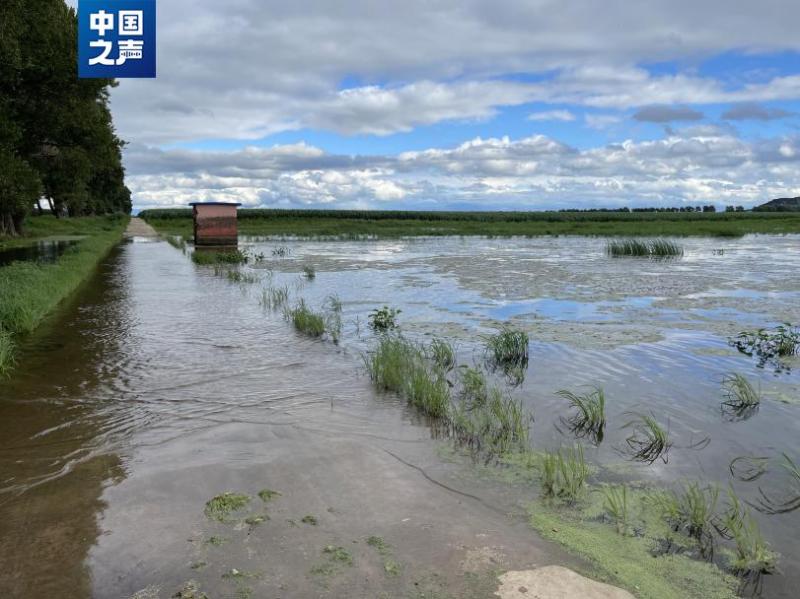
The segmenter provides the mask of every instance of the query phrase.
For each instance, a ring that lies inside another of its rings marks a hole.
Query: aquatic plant
[[[769,461],[769,457],[744,456],[740,456],[730,461],[729,468],[732,477],[744,482],[750,482],[756,480],[766,472],[767,465]]]
[[[604,498],[603,506],[605,510],[614,520],[618,533],[625,536],[628,531],[629,510],[627,485],[604,485],[600,488]]]
[[[277,257],[284,258],[289,256],[291,252],[290,248],[286,246],[278,246],[272,249],[272,256]]]
[[[327,555],[330,560],[352,566],[353,564],[353,558],[351,553],[342,546],[327,545],[323,550],[323,554]]]
[[[306,335],[313,337],[322,337],[326,331],[326,324],[324,315],[313,311],[306,304],[304,299],[300,299],[295,308],[287,310],[287,316],[297,330]]]
[[[672,445],[668,431],[661,427],[653,416],[644,414],[632,414],[636,417],[622,427],[632,429],[632,434],[625,440],[634,460],[651,463],[660,457],[665,464],[667,462],[669,449]]]
[[[223,251],[208,249],[205,250],[195,249],[191,256],[193,262],[199,265],[222,264],[242,264],[248,262],[248,256],[243,252],[237,249]]]
[[[657,492],[651,495],[650,500],[660,510],[662,515],[676,532],[681,531],[697,541],[702,556],[709,558],[713,555],[714,542],[713,535],[713,530],[718,527],[715,521],[719,490],[718,486],[710,486],[703,488],[696,482],[692,482],[683,488],[679,493],[673,490]]]
[[[254,273],[242,271],[238,269],[226,269],[226,276],[229,281],[242,284],[250,284],[258,282],[259,280],[258,276]]]
[[[589,469],[585,462],[584,451],[581,445],[576,446],[565,450],[561,449],[555,452],[545,452],[541,459],[540,473],[541,493],[546,498],[558,498],[569,504],[573,503],[579,499],[584,489],[586,481],[590,473]]]
[[[302,523],[308,524],[314,526],[318,525],[318,521],[316,517],[312,515],[305,515],[301,520]]]
[[[722,385],[726,398],[721,404],[723,412],[731,418],[738,419],[745,419],[752,415],[757,409],[761,401],[760,395],[743,375],[736,373],[732,373],[724,376],[722,381]]]
[[[264,502],[266,503],[272,500],[272,499],[281,495],[279,492],[265,488],[261,490],[257,493],[258,497]]]
[[[800,329],[788,323],[784,323],[773,330],[761,329],[754,331],[743,331],[728,340],[729,344],[737,349],[740,353],[757,358],[757,366],[762,368],[767,364],[774,366],[776,372],[790,369],[779,359],[800,354]]]
[[[513,329],[509,327],[504,327],[497,333],[486,338],[486,349],[489,362],[494,366],[504,368],[519,366],[527,366],[529,353],[529,337],[524,331]]]
[[[271,286],[263,290],[259,303],[266,308],[272,310],[276,310],[283,307],[288,303],[289,295],[289,291],[288,286],[284,285],[283,287],[273,287]]]
[[[226,492],[212,498],[206,503],[204,513],[208,518],[222,522],[226,521],[231,513],[242,509],[248,505],[251,499],[249,495],[232,492]]]
[[[303,275],[307,280],[311,281],[315,279],[316,273],[314,267],[310,265],[304,265],[302,269]]]
[[[461,385],[459,393],[459,399],[466,405],[467,409],[472,409],[483,406],[487,402],[488,396],[488,387],[485,374],[480,369],[463,366],[460,370],[460,381]]]
[[[438,338],[434,338],[429,346],[428,351],[430,358],[437,367],[444,372],[450,372],[456,365],[455,350],[452,344],[445,340]]]
[[[613,240],[608,242],[606,250],[608,255],[612,257],[634,256],[641,257],[676,257],[684,255],[683,248],[679,245],[671,241],[663,239],[644,240],[634,239],[628,239],[624,240]]]
[[[424,349],[400,336],[385,335],[380,337],[376,349],[364,357],[365,365],[373,381],[379,388],[396,392],[427,415],[443,418],[447,415],[450,403],[449,386],[442,373],[431,367],[426,358]]]
[[[182,236],[178,236],[168,235],[165,239],[171,246],[177,249],[185,250],[186,246],[186,241]]]
[[[567,390],[560,390],[556,394],[568,400],[577,412],[568,419],[571,430],[577,434],[590,436],[596,443],[600,443],[603,438],[606,421],[605,412],[605,398],[603,388],[595,387],[592,391],[582,394],[577,394]]]
[[[369,314],[368,319],[369,325],[372,330],[378,333],[384,333],[396,329],[398,325],[396,321],[397,317],[402,311],[399,309],[391,308],[387,306],[384,306],[379,309],[375,309]]]
[[[14,352],[15,344],[11,333],[5,330],[0,325],[0,379],[7,377],[13,368],[15,361]]]

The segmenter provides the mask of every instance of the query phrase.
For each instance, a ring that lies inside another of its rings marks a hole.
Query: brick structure
[[[240,203],[212,202],[194,202],[189,204],[193,207],[194,241],[196,246],[235,246],[238,242],[237,217],[237,208]]]

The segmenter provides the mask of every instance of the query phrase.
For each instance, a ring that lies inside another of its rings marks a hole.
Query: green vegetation
[[[382,538],[378,536],[371,536],[367,538],[367,545],[375,548],[383,559],[383,564],[384,572],[389,576],[397,576],[400,574],[401,568],[400,564],[392,557],[391,546]]]
[[[277,310],[286,306],[289,298],[289,291],[288,286],[278,287],[274,287],[270,286],[262,291],[262,295],[259,301],[261,305],[270,310]]]
[[[274,248],[273,248],[271,253],[273,257],[285,258],[289,256],[291,252],[290,248],[286,246],[279,246]]]
[[[329,545],[323,549],[323,554],[327,555],[330,560],[352,566],[353,564],[353,558],[349,551],[344,548],[345,547]]]
[[[600,488],[604,498],[603,506],[607,513],[611,516],[615,523],[618,533],[624,536],[628,534],[629,511],[628,496],[628,491],[626,485],[604,485]]]
[[[629,422],[625,424],[623,428],[632,428],[632,434],[625,440],[632,453],[632,459],[652,464],[659,457],[665,463],[667,462],[668,452],[672,444],[670,440],[668,431],[661,427],[653,416],[644,414],[634,414],[635,418]]]
[[[382,333],[393,330],[397,328],[396,318],[401,313],[400,309],[389,308],[388,306],[383,306],[382,308],[373,310],[368,316],[368,320],[370,328],[377,333]]]
[[[310,265],[306,265],[302,267],[303,275],[307,280],[311,281],[315,279],[316,273],[314,267]]]
[[[502,455],[513,452],[523,452],[528,450],[529,442],[529,426],[532,419],[525,411],[520,400],[516,400],[502,393],[500,389],[492,387],[488,391],[484,401],[476,401],[472,398],[453,404],[451,412],[451,424],[456,440],[476,451],[480,451],[493,455]]]
[[[519,366],[523,367],[527,365],[528,359],[528,351],[529,339],[527,333],[507,327],[497,333],[487,338],[486,345],[488,360],[494,367],[507,368]]]
[[[250,496],[245,494],[232,492],[226,492],[214,497],[206,503],[204,513],[209,519],[216,520],[220,522],[226,522],[231,513],[241,510],[248,505],[251,500]]]
[[[316,517],[312,515],[305,515],[301,520],[301,522],[307,524],[315,526],[319,523]]]
[[[734,347],[740,352],[748,356],[754,356],[758,358],[758,366],[763,367],[767,364],[773,365],[777,373],[787,368],[780,359],[800,354],[800,330],[789,323],[784,323],[773,330],[761,329],[754,331],[743,331],[728,340],[730,345]]]
[[[220,274],[224,272],[227,279],[232,282],[243,284],[252,284],[258,282],[259,278],[255,273],[243,271],[238,269],[225,268],[221,271],[217,271],[215,266],[215,274]]]
[[[185,251],[187,245],[185,240],[182,236],[166,235],[166,240],[169,244],[175,248],[180,250]]]
[[[765,493],[763,489],[759,488],[760,498],[756,508],[761,512],[772,515],[790,512],[800,508],[800,467],[787,454],[783,453],[783,460],[782,467],[789,474],[791,489],[788,498],[778,500]]]
[[[406,236],[480,235],[505,236],[568,235],[629,236],[739,236],[750,233],[800,233],[800,213],[721,212],[717,213],[637,212],[578,212],[448,212],[244,209],[239,211],[239,234],[286,237],[361,239],[366,238],[394,238]],[[191,234],[191,211],[183,209],[142,211],[141,216],[158,230],[187,237]]]
[[[542,496],[546,498],[557,498],[568,504],[572,504],[579,499],[584,490],[586,481],[590,472],[585,462],[583,448],[580,444],[572,448],[550,452],[545,452],[541,459],[540,478]]]
[[[452,344],[445,340],[434,337],[428,349],[430,358],[439,370],[443,372],[450,372],[456,366],[456,354],[455,349]]]
[[[760,395],[743,375],[736,373],[731,373],[723,377],[722,386],[726,398],[722,403],[723,412],[734,418],[745,418],[752,414],[759,405],[761,401]]]
[[[30,217],[27,222],[35,222],[31,229],[36,231],[37,235],[55,232],[81,230],[85,238],[67,249],[53,264],[42,264],[35,262],[15,262],[0,268],[0,368],[0,376],[9,375],[14,363],[16,346],[20,338],[34,330],[41,322],[58,304],[72,293],[95,269],[97,265],[120,239],[129,219],[128,217],[90,217],[63,219],[71,221],[68,227],[53,217]]]
[[[590,392],[580,395],[567,390],[560,390],[556,394],[568,400],[577,411],[569,420],[570,428],[579,435],[589,435],[597,443],[602,441],[606,422],[605,413],[605,398],[603,388],[597,387]]]
[[[306,304],[304,299],[300,299],[296,307],[287,311],[287,316],[297,330],[305,335],[318,338],[323,336],[326,330],[324,314],[312,311]]]
[[[460,370],[460,378],[461,386],[459,394],[459,398],[465,405],[467,409],[471,410],[476,407],[481,407],[487,402],[488,396],[488,387],[485,374],[480,369],[463,366]]]
[[[714,541],[713,534],[719,491],[718,487],[712,486],[701,488],[697,482],[689,483],[680,493],[670,490],[652,494],[652,500],[663,516],[676,532],[680,531],[685,533],[697,542],[702,556],[710,558],[713,554]]]
[[[258,497],[265,503],[270,502],[272,499],[281,495],[279,492],[265,488],[261,490],[257,493]]]
[[[194,263],[201,265],[228,264],[242,264],[248,262],[248,256],[243,252],[237,249],[233,250],[199,249],[195,249],[191,256]]]
[[[674,242],[662,239],[646,240],[629,239],[625,240],[617,240],[609,241],[607,245],[607,255],[614,257],[622,257],[626,256],[663,258],[664,257],[677,257],[683,255],[683,248]]]
[[[116,83],[109,79],[82,79],[77,77],[77,12],[62,0],[40,0],[34,3],[23,0],[4,0],[0,22],[0,168],[0,235],[16,236],[23,231],[26,216],[42,196],[46,198],[54,214],[74,216],[109,214],[128,214],[131,208],[130,191],[125,186],[121,155],[122,142],[115,134],[109,107],[109,88]]]

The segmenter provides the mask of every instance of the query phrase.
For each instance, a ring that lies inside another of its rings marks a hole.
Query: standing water
[[[587,444],[587,458],[602,466],[600,476],[665,485],[691,480],[716,481],[755,503],[761,488],[780,497],[792,484],[776,465],[751,483],[732,478],[728,465],[738,456],[765,456],[777,465],[782,451],[796,458],[800,385],[796,358],[775,369],[735,351],[726,340],[740,331],[800,320],[800,238],[750,236],[735,240],[684,239],[684,258],[668,261],[608,258],[603,240],[587,238],[487,239],[459,238],[353,242],[245,241],[249,253],[261,257],[236,284],[161,242],[127,243],[111,256],[88,286],[35,333],[24,347],[13,379],[0,384],[0,588],[6,596],[128,597],[140,591],[168,597],[194,579],[212,597],[249,589],[256,596],[370,596],[449,589],[454,596],[492,596],[493,571],[575,561],[528,529],[521,506],[532,491],[461,475],[459,466],[442,459],[431,428],[394,396],[374,393],[360,359],[375,343],[366,321],[371,310],[385,305],[400,308],[400,330],[415,339],[444,338],[456,343],[460,364],[483,364],[485,337],[507,322],[531,334],[530,361],[525,376],[510,389],[536,417],[531,436],[535,449],[550,449],[575,442],[562,420],[570,411],[556,391],[597,384],[605,389],[608,426],[602,444]],[[281,315],[258,305],[263,288],[285,288],[292,304],[300,297],[316,308],[334,293],[342,303],[343,335],[338,346],[299,337]],[[766,578],[764,596],[789,598],[800,579],[797,534],[800,512],[757,516],[765,536],[781,555],[781,574]],[[635,463],[623,452],[630,412],[651,413],[667,425],[675,442],[667,462]],[[722,378],[733,371],[748,377],[765,399],[749,418],[729,418],[720,408]],[[247,518],[231,524],[208,518],[206,502],[228,491],[245,495]]]

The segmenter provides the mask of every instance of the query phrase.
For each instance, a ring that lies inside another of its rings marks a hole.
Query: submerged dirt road
[[[0,597],[50,597],[199,597],[196,588],[212,597],[494,597],[500,573],[554,564],[583,567],[556,547],[537,538],[524,516],[525,493],[460,476],[458,467],[437,456],[441,441],[396,398],[376,395],[359,369],[357,356],[340,355],[333,347],[297,337],[279,316],[265,314],[242,289],[216,277],[199,275],[187,257],[161,241],[126,243],[103,264],[97,276],[29,341],[14,379],[0,384]],[[226,492],[246,494],[250,501],[220,522],[205,514],[207,501]]]

